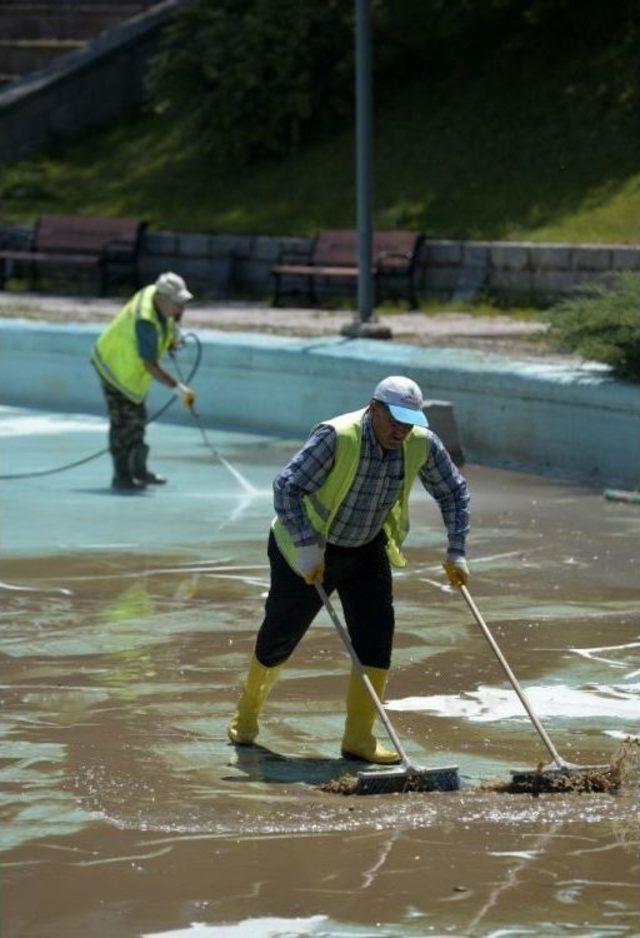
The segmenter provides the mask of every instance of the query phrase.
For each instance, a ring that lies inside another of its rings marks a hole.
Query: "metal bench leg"
[[[315,287],[315,280],[313,276],[308,276],[308,294],[310,305],[314,307],[318,305],[318,298],[317,293]]]
[[[413,277],[409,280],[408,289],[409,287],[408,296],[408,302],[410,310],[415,310],[419,308],[419,302],[416,291],[415,286],[414,278]]]
[[[281,276],[278,272],[273,274],[274,280],[274,287],[272,300],[271,307],[278,307],[280,304],[280,284]]]
[[[99,264],[100,286],[100,295],[105,296],[107,288],[107,264],[102,260]]]

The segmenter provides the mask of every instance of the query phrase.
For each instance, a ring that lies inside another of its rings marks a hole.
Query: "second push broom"
[[[532,783],[541,777],[566,776],[605,771],[610,767],[606,765],[580,765],[568,762],[560,755],[544,727],[533,710],[530,702],[510,667],[466,586],[460,585],[459,589],[475,620],[503,669],[539,736],[553,760],[551,763],[536,770],[512,770],[511,775],[515,783]]]

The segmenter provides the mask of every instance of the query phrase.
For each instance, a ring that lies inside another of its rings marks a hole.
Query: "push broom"
[[[495,640],[466,586],[460,584],[459,589],[473,616],[508,678],[553,761],[537,770],[512,770],[511,774],[514,784],[536,786],[545,777],[549,780],[559,776],[582,775],[593,772],[606,772],[611,767],[607,765],[579,765],[570,763],[561,757],[548,734],[535,713],[528,699]]]
[[[321,583],[315,583],[316,589],[350,657],[356,671],[366,688],[381,720],[401,760],[400,766],[378,771],[368,770],[358,772],[354,794],[378,794],[413,791],[448,791],[459,790],[458,766],[449,766],[430,768],[417,767],[412,765],[369,678],[366,673],[351,642],[348,632],[336,613]]]

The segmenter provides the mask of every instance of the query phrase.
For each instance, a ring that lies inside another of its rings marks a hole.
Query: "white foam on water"
[[[63,595],[73,595],[71,590],[64,588],[39,588],[7,583],[0,581],[0,590],[27,592],[44,592],[51,593],[49,592],[59,593]]]
[[[610,685],[593,684],[581,688],[564,685],[538,686],[527,687],[525,693],[538,717],[567,718],[603,718],[640,721],[640,684]],[[474,722],[491,722],[506,719],[528,719],[522,704],[513,690],[480,685],[476,691],[458,695],[417,696],[388,701],[385,705],[388,710],[426,712],[445,717],[462,717]]]
[[[210,925],[199,923],[191,923],[189,928],[157,933],[146,933],[140,938],[223,938],[279,938],[284,938],[284,936],[296,936],[313,935],[318,927],[326,923],[327,917],[323,915],[317,915],[306,918],[295,918],[291,919],[272,917],[249,919],[236,924]]]
[[[186,928],[157,933],[144,933],[140,938],[304,938],[304,936],[326,936],[330,934],[333,938],[368,938],[377,930],[369,926],[359,925],[355,923],[339,924],[332,921],[325,915],[315,915],[304,918],[263,917],[248,919],[235,924],[209,925],[195,922]],[[411,926],[384,926],[383,934],[388,938],[409,936],[416,933]],[[422,929],[419,934],[424,935]]]
[[[626,644],[580,648],[576,647],[568,650],[588,660],[594,661],[618,669],[625,669],[629,667],[637,667],[638,661],[637,649],[640,649],[640,641],[633,641]],[[627,676],[629,678],[640,673],[640,671],[636,670]]]
[[[10,415],[0,414],[0,437],[36,436],[55,435],[65,432],[99,432],[104,433],[108,427],[107,422],[103,419],[78,415],[62,415],[40,414]]]
[[[640,741],[640,736],[621,731],[615,730],[605,731],[605,735],[615,739],[621,740],[623,741],[629,739],[633,740]]]

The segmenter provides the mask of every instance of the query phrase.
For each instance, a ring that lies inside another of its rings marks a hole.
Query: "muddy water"
[[[507,795],[481,790],[483,780],[508,779],[510,768],[532,768],[547,755],[460,597],[444,587],[439,565],[442,537],[436,512],[415,498],[409,567],[396,577],[397,627],[394,666],[387,694],[390,716],[417,764],[458,763],[463,788],[455,793],[348,798],[319,791],[317,786],[353,768],[339,757],[347,662],[329,621],[320,616],[274,690],[266,709],[258,747],[236,751],[226,742],[225,729],[258,622],[267,578],[264,549],[270,506],[266,498],[255,509],[250,531],[229,503],[208,545],[173,547],[139,549],[95,549],[3,557],[0,644],[3,808],[1,933],[4,938],[121,938],[125,936],[213,936],[640,935],[640,816],[637,786],[629,785],[617,795]],[[534,477],[469,467],[473,495],[472,594],[563,756],[575,763],[605,763],[640,725],[640,509],[605,501],[595,492]],[[260,465],[260,486],[283,460],[275,449],[240,467],[249,480]],[[126,512],[129,525],[144,508],[137,500],[113,499],[111,512]],[[153,502],[159,524],[163,502]]]

